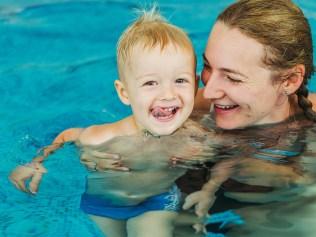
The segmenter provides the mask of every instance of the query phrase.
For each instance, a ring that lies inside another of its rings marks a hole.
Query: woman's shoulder
[[[312,102],[313,106],[313,110],[316,111],[316,93],[310,93],[308,97],[311,102]]]

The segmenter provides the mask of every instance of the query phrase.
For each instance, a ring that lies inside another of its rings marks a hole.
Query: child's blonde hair
[[[156,5],[148,11],[144,10],[140,12],[140,15],[138,19],[130,25],[128,27],[123,33],[120,37],[117,46],[117,60],[118,70],[119,76],[121,80],[124,78],[123,74],[124,68],[129,62],[130,56],[135,46],[140,45],[145,49],[150,49],[160,45],[162,51],[167,45],[172,44],[183,49],[186,49],[192,52],[192,56],[195,58],[194,49],[192,45],[191,41],[186,33],[181,29],[171,24],[158,13]]]

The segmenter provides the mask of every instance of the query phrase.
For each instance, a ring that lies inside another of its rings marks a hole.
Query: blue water
[[[39,193],[35,196],[24,194],[16,190],[7,179],[9,172],[19,164],[29,161],[40,148],[50,143],[53,137],[65,128],[115,121],[129,114],[130,110],[119,102],[112,83],[117,77],[115,57],[116,42],[123,29],[134,19],[133,9],[140,5],[146,5],[147,1],[51,1],[18,1],[0,0],[0,92],[1,96],[0,105],[0,154],[1,158],[0,175],[0,236],[7,237],[24,236],[72,236],[81,237],[100,236],[96,227],[78,208],[81,194],[84,188],[85,171],[78,161],[76,151],[70,146],[63,150],[62,155],[58,152],[47,161],[46,167],[55,171],[46,174]],[[228,0],[216,1],[203,0],[193,1],[159,0],[159,4],[162,12],[171,22],[185,29],[193,41],[198,57],[198,71],[201,71],[201,58],[210,28],[218,13],[232,1]],[[309,19],[313,29],[314,40],[316,37],[316,3],[308,0],[301,1],[297,1]],[[316,92],[315,77],[309,88]]]

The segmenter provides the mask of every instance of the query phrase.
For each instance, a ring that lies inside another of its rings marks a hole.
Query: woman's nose
[[[222,86],[222,84],[218,75],[217,76],[214,72],[209,74],[207,79],[205,80],[206,82],[203,94],[204,98],[209,99],[216,99],[220,98],[224,96],[224,89]]]

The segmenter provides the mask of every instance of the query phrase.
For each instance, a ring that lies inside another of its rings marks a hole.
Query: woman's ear
[[[303,82],[304,81],[305,71],[305,67],[303,64],[300,64],[296,65],[287,71],[286,75],[286,80],[284,80],[282,84],[283,84],[284,93],[288,95],[293,94],[297,91]]]
[[[121,81],[119,80],[115,80],[114,83],[114,85],[116,89],[118,95],[122,103],[124,103],[126,105],[130,105],[129,97],[128,96],[128,92],[127,92],[125,84]]]

